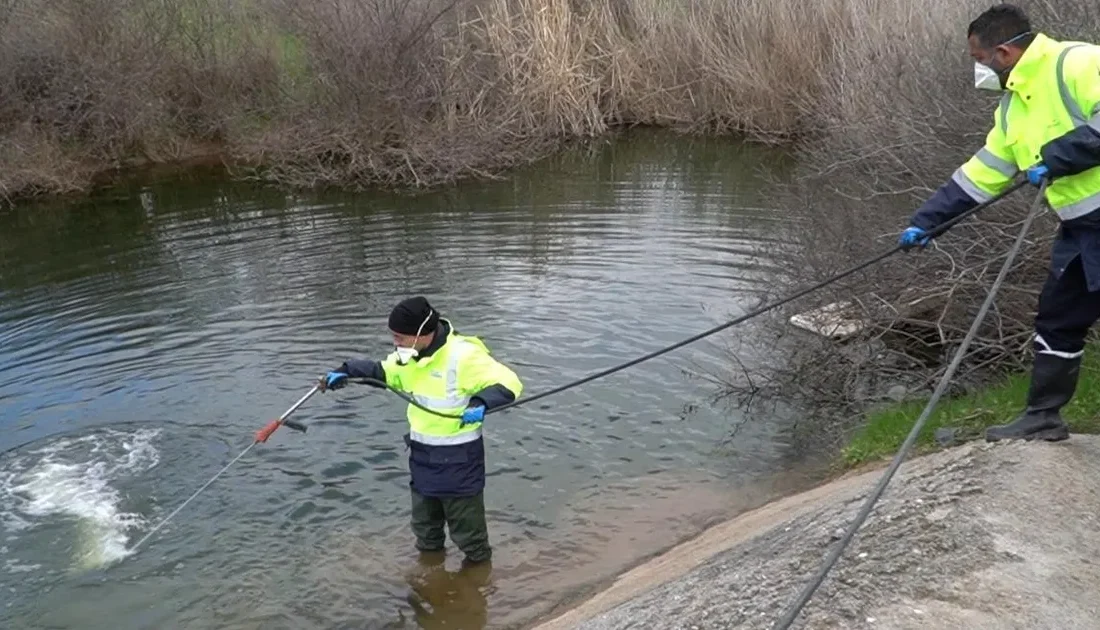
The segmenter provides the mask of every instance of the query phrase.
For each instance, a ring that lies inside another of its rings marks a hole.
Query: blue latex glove
[[[915,246],[926,247],[931,237],[926,235],[928,232],[918,227],[912,226],[904,230],[899,237],[898,243],[903,249],[908,250]]]
[[[337,389],[346,385],[348,377],[347,373],[337,372],[329,372],[325,378],[325,389]]]
[[[468,424],[480,423],[484,420],[485,407],[481,405],[478,406],[468,407],[461,416],[460,425],[464,426]]]
[[[1042,180],[1048,176],[1049,171],[1048,167],[1041,163],[1039,163],[1029,168],[1026,173],[1029,182],[1035,186],[1039,186]]]

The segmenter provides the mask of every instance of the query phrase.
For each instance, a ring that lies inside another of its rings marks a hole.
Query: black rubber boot
[[[1081,358],[1065,359],[1048,354],[1037,353],[1035,357],[1026,410],[1011,423],[987,428],[985,436],[987,441],[991,442],[1008,439],[1059,441],[1069,438],[1068,428],[1060,416],[1060,409],[1071,400],[1076,388],[1080,370]]]

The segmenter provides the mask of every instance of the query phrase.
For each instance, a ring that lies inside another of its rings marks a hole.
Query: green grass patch
[[[923,452],[935,448],[934,433],[938,427],[957,427],[964,437],[973,434],[981,435],[985,427],[1010,421],[1023,410],[1030,381],[1030,372],[1011,375],[978,391],[959,398],[942,398],[917,438],[916,448]],[[879,459],[893,456],[902,444],[931,396],[895,404],[869,412],[865,423],[854,435],[842,452],[843,463],[851,467]],[[1087,348],[1075,397],[1061,412],[1073,432],[1086,433],[1100,433],[1100,342],[1092,341]]]

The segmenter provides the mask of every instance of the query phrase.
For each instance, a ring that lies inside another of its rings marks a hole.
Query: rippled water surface
[[[7,628],[478,628],[521,624],[708,524],[803,482],[802,458],[786,443],[786,421],[750,422],[729,439],[739,412],[710,402],[717,389],[707,376],[731,369],[724,348],[733,342],[750,364],[754,349],[751,325],[487,421],[489,519],[495,555],[491,572],[463,571],[454,548],[441,568],[418,563],[407,524],[409,503],[402,402],[392,395],[356,386],[314,397],[294,416],[311,427],[305,435],[284,429],[252,451],[134,554],[132,545],[250,442],[253,432],[300,397],[318,375],[353,356],[377,356],[389,350],[384,320],[394,302],[423,293],[464,333],[481,335],[499,358],[515,368],[530,395],[682,339],[753,307],[769,281],[781,245],[776,235],[792,213],[770,206],[766,188],[755,172],[782,164],[775,156],[724,141],[691,140],[648,133],[569,153],[503,180],[414,196],[351,194],[295,196],[205,176],[124,186],[70,206],[25,207],[0,214],[0,500],[0,626]]]

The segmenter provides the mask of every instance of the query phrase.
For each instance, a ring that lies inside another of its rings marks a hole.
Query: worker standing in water
[[[485,344],[477,337],[461,335],[422,296],[405,299],[392,310],[387,323],[397,348],[382,361],[363,359],[348,360],[322,379],[321,390],[343,387],[350,378],[370,378],[411,395],[420,405],[451,417],[440,417],[410,404],[406,412],[411,431],[404,438],[410,450],[411,524],[417,548],[424,553],[444,550],[444,524],[469,563],[482,563],[491,558],[484,502],[485,456],[482,428],[485,412],[515,400],[522,392],[522,383],[513,371],[493,358]]]
[[[984,146],[965,163],[916,212],[898,240],[903,248],[928,245],[928,232],[1004,190],[1022,169],[1033,186],[1048,180],[1045,199],[1060,219],[1060,231],[1052,249],[1050,272],[1038,300],[1033,347],[1035,355],[1025,410],[1009,424],[987,428],[987,441],[1016,438],[1056,441],[1070,437],[1059,411],[1075,394],[1087,332],[1100,316],[1100,182],[1100,92],[1100,47],[1078,42],[1062,42],[1033,31],[1027,15],[1016,6],[1001,3],[983,12],[968,26],[969,53],[974,60],[976,88],[1003,92]]]

